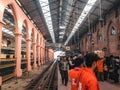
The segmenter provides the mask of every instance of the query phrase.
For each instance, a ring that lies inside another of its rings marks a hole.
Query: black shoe
[[[120,81],[114,81],[114,83],[118,83]]]
[[[67,84],[64,85],[67,86]]]

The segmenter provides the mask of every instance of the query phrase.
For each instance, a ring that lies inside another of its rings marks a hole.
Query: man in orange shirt
[[[98,61],[97,62],[97,66],[98,76],[98,80],[103,81],[104,81],[104,69],[103,64],[104,62],[104,58],[102,58]]]
[[[69,71],[69,75],[71,87],[71,90],[78,90],[78,87],[80,87],[79,82],[80,71],[80,67],[83,67],[83,59],[81,58],[77,58],[76,60],[75,58],[74,64],[75,62],[75,67]]]
[[[81,90],[100,90],[99,87],[98,82],[94,73],[94,71],[97,65],[97,60],[99,60],[99,56],[98,58],[97,54],[93,53],[88,53],[85,57],[85,61],[86,67],[81,69],[80,71],[80,75],[79,80],[81,84],[82,88],[81,86]]]

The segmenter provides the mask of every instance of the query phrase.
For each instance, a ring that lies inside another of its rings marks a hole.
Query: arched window
[[[25,34],[26,34],[25,28],[26,29],[24,25],[22,27],[22,33]]]
[[[116,31],[114,27],[112,25],[111,31],[111,35],[115,35],[116,33]]]
[[[98,35],[98,40],[102,40],[102,35],[100,35],[102,34]]]

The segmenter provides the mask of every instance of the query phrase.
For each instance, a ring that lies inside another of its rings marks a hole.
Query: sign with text
[[[70,50],[70,46],[66,46],[66,49],[67,51]]]

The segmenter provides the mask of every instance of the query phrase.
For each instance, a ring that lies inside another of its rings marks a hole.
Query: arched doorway
[[[26,55],[26,27],[25,22],[22,26],[22,35],[23,33],[21,44],[21,68],[23,72],[26,70],[27,66],[26,62],[27,64]]]
[[[3,18],[4,23],[5,21],[5,25],[2,29],[2,40],[1,55],[1,63],[0,63],[3,68],[0,68],[1,75],[0,76],[4,77],[3,78],[3,82],[6,78],[7,75],[9,79],[10,78],[13,77],[14,73],[13,75],[15,68],[15,35],[14,35],[16,28],[15,30],[16,24],[15,19],[15,15],[13,11],[13,9],[11,5],[10,5],[6,6],[6,7],[4,11]]]
[[[39,53],[39,49],[38,51],[39,47],[39,37],[37,33],[36,45],[36,62],[38,66],[39,55],[38,57]]]
[[[31,66],[33,66],[34,61],[33,48],[34,35],[34,30],[32,28],[31,39]]]
[[[42,37],[40,37],[40,62],[42,66],[43,64],[43,58],[42,53],[43,53],[42,49],[42,45],[43,41],[42,43]]]

